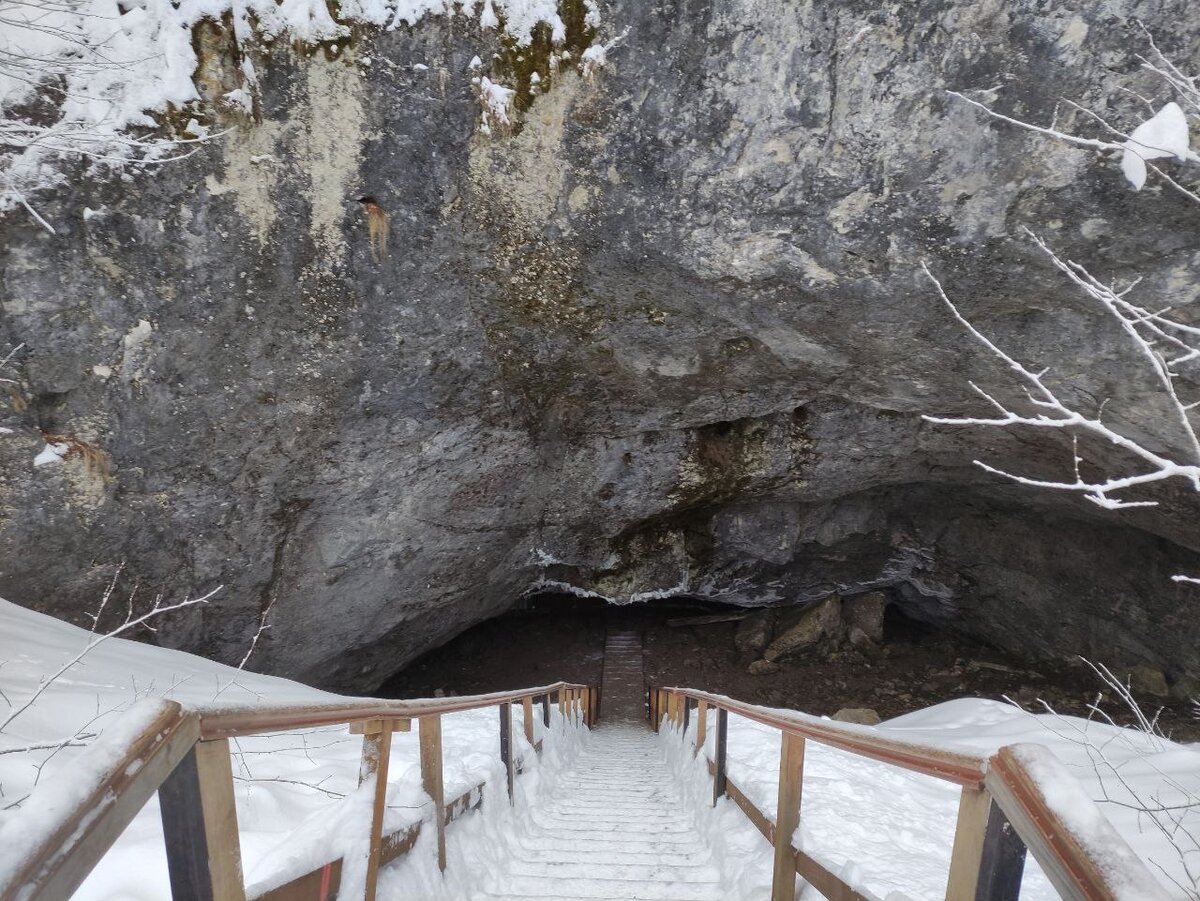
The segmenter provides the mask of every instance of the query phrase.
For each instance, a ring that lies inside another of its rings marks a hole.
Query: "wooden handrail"
[[[1093,821],[1092,836],[1085,836],[1070,827],[1065,819],[1099,813],[1096,803],[1086,796],[1070,798],[1070,811],[1050,802],[1031,773],[1031,765],[1041,771],[1043,780],[1050,778],[1060,785],[1071,785],[1075,779],[1049,749],[1032,743],[1002,747],[990,760],[986,786],[1060,895],[1065,899],[1104,899],[1135,896],[1141,901],[1166,901],[1170,896],[1142,861],[1102,815],[1089,817]]]
[[[488,694],[429,699],[393,700],[367,698],[346,703],[323,705],[281,705],[270,707],[248,705],[232,707],[198,708],[193,711],[199,714],[202,739],[232,738],[264,733],[351,723],[371,719],[401,719],[446,714],[488,707],[507,702],[520,702],[525,697],[557,692],[561,689],[576,690],[588,687],[577,683],[557,682],[544,686]]]
[[[90,757],[103,762],[83,792],[77,786],[62,800],[51,798],[52,817],[41,817],[39,832],[27,838],[30,853],[12,873],[0,873],[0,901],[57,901],[72,894],[149,798],[202,750],[208,759],[218,749],[227,756],[229,738],[303,728],[361,724],[365,747],[381,744],[379,730],[396,728],[414,718],[422,724],[422,770],[427,789],[435,776],[439,791],[433,793],[441,863],[444,867],[444,824],[454,814],[443,809],[441,791],[440,715],[515,703],[530,712],[533,697],[545,696],[545,721],[549,724],[550,697],[557,696],[565,719],[568,694],[573,712],[579,704],[580,723],[589,724],[590,687],[581,684],[558,682],[545,686],[482,695],[413,700],[361,699],[338,704],[183,709],[177,702],[141,702],[82,754],[81,768],[88,773]],[[175,830],[164,829],[174,890],[180,873],[191,887],[184,892],[189,901],[245,898],[237,847],[236,815],[232,803],[232,779],[226,759],[223,774],[213,776],[218,768],[194,767],[187,773],[190,789],[176,792],[175,804],[205,807],[178,811],[186,821]],[[377,860],[403,853],[404,836],[390,836],[397,848],[382,847],[381,836],[374,836],[371,855]],[[232,834],[213,835],[213,829],[229,831],[214,813],[232,816]],[[511,757],[511,741],[498,743],[501,755]],[[379,832],[382,817],[374,816],[372,834]],[[164,798],[164,818],[171,815]],[[374,772],[364,772],[363,778],[375,778]],[[177,860],[173,849],[188,860]],[[439,741],[428,740],[436,731]]]
[[[781,730],[783,758],[789,754],[789,737],[812,740],[964,786],[946,897],[951,901],[1017,897],[1026,849],[1031,852],[1061,896],[1072,901],[1112,901],[1135,897],[1142,901],[1166,901],[1170,895],[1048,748],[1033,744],[1008,745],[989,757],[881,737],[868,727],[839,726],[805,714],[770,709],[695,690],[650,688],[650,717],[664,717],[686,735],[685,713],[690,698],[718,711],[717,759],[708,763],[714,779],[714,805],[721,794],[728,794],[777,850],[772,900],[794,898],[794,872],[784,861],[789,853],[795,857],[795,870],[832,898],[860,898],[854,888],[789,844],[800,806],[802,747],[798,763],[781,762],[779,809],[788,816],[783,833],[726,777],[723,718],[727,711]],[[1066,798],[1052,801],[1040,787],[1048,779],[1065,788]],[[1090,824],[1085,832],[1071,826],[1082,821]],[[1041,774],[1041,783],[1033,774],[1035,767]]]
[[[917,742],[881,737],[870,728],[836,723],[807,714],[761,707],[724,696],[689,689],[667,688],[663,690],[705,703],[711,708],[724,709],[750,720],[808,739],[902,768],[932,776],[964,786],[978,787],[983,784],[987,758],[967,749],[953,750]]]

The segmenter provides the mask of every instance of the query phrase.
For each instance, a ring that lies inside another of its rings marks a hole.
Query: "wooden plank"
[[[392,732],[411,732],[411,718],[388,719],[380,718],[374,718],[367,720],[352,722],[348,725],[350,734],[372,734],[382,731],[387,723]]]
[[[254,897],[251,901],[330,901],[336,897],[340,884],[343,861],[339,858],[282,885]]]
[[[717,710],[716,732],[714,742],[714,762],[713,805],[715,806],[722,795],[726,794],[727,786],[727,777],[726,773],[727,755],[728,711],[722,707]]]
[[[708,702],[704,700],[699,700],[697,708],[697,726],[695,752],[699,753],[703,750],[706,739]]]
[[[446,864],[445,826],[446,822],[443,779],[441,721],[440,713],[419,718],[420,760],[421,764],[422,786],[433,801],[434,815],[434,823],[436,830],[439,869],[445,871]]]
[[[565,687],[558,689],[558,703],[560,719],[565,720],[567,709],[567,689]]]
[[[381,862],[383,834],[383,820],[386,808],[386,795],[392,736],[392,729],[389,721],[382,721],[380,731],[369,734],[364,734],[359,774],[359,786],[373,780],[374,784],[372,816],[370,828],[364,901],[374,901],[377,890],[378,873]]]
[[[533,700],[532,696],[525,696],[522,700],[523,724],[524,732],[526,739],[532,747],[535,743],[535,739],[533,715]]]
[[[990,794],[982,789],[964,787],[961,792],[945,901],[975,901],[989,813],[992,802]]]
[[[104,775],[94,781],[72,810],[38,840],[24,863],[11,874],[11,881],[0,885],[0,898],[4,901],[59,901],[72,895],[95,865],[169,774],[189,752],[199,735],[199,721],[194,715],[184,715],[178,703],[163,701],[146,726],[121,755],[104,770]],[[86,762],[90,748],[83,751],[81,765]],[[37,805],[36,790],[31,801]]]
[[[500,751],[501,760],[506,772],[506,779],[507,795],[510,805],[513,801],[515,775],[512,748],[512,704],[507,702],[499,705]]]
[[[775,826],[744,794],[737,785],[730,780],[726,780],[725,793],[743,812],[751,822],[770,843],[774,844],[775,838]]]
[[[551,720],[550,713],[551,697],[549,693],[544,693],[541,698],[541,701],[543,713],[543,724],[548,730]]]
[[[774,864],[771,901],[795,901],[796,876],[795,857],[790,840],[800,823],[800,814],[805,738],[784,731],[781,735],[781,756],[779,774],[778,799],[774,841]]]
[[[803,851],[794,851],[796,872],[828,901],[876,901],[875,896],[868,896],[856,890],[827,868]]]
[[[743,620],[749,615],[748,611],[739,613],[729,613],[672,618],[667,620],[667,626],[673,628],[724,623]]]
[[[229,741],[221,739],[197,743],[159,788],[160,810],[173,898],[201,901],[244,901],[245,897]]]

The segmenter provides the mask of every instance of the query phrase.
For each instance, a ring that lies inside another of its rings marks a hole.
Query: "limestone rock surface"
[[[946,91],[961,90],[1033,122],[1089,127],[1060,104],[1067,97],[1131,126],[1145,113],[1135,95],[1165,96],[1137,61],[1143,21],[1185,70],[1199,70],[1200,23],[1185,0],[1015,4],[1001,0],[817,3],[769,0],[600,3],[608,65],[585,78],[568,65],[502,130],[484,136],[470,61],[505,59],[495,35],[450,16],[388,31],[359,30],[337,53],[244,47],[261,76],[260,122],[228,121],[229,135],[185,160],[122,180],[68,161],[70,183],[34,200],[55,236],[17,210],[0,219],[0,346],[25,345],[8,368],[0,441],[0,594],[80,622],[120,567],[119,592],[176,597],[225,585],[210,604],[164,621],[154,640],[237,663],[263,620],[268,623],[247,666],[332,687],[369,689],[422,652],[508,607],[525,592],[570,589],[630,603],[683,594],[760,608],[888,589],[909,615],[1029,654],[1155,667],[1174,683],[1200,675],[1196,590],[1169,577],[1200,570],[1194,496],[1164,489],[1161,507],[1114,515],[1076,500],[1005,483],[971,465],[976,458],[1061,477],[1072,459],[1065,439],[934,427],[920,416],[981,412],[967,381],[1009,385],[936,300],[918,265],[925,260],[980,328],[1036,365],[1052,365],[1074,396],[1153,436],[1162,417],[1118,330],[1072,291],[1020,231],[1030,225],[1063,253],[1182,311],[1196,300],[1200,234],[1189,201],[1154,188],[1132,192],[1112,160],[989,121]],[[390,243],[374,259],[360,197],[373,196],[390,219]],[[72,436],[77,453],[35,469],[46,435]],[[1082,446],[1089,467],[1119,464],[1112,448]],[[205,53],[224,53],[219,28]]]

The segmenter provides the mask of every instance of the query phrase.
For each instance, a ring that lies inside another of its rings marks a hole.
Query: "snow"
[[[1105,836],[1105,826],[1121,836],[1157,875],[1157,866],[1189,885],[1174,847],[1135,811],[1114,803],[1101,803],[1105,823],[1088,822],[1077,798],[1129,800],[1115,780],[1092,765],[1093,750],[1079,740],[1084,735],[1119,768],[1122,778],[1141,793],[1174,799],[1182,792],[1200,793],[1200,753],[1180,745],[1079,718],[1029,714],[1009,704],[979,699],[958,699],[865,728],[884,737],[991,755],[1004,745],[1040,745],[1039,756],[1047,784],[1057,786],[1051,803],[1076,808],[1072,823],[1086,836]],[[809,741],[806,748],[801,824],[794,842],[835,873],[853,867],[856,887],[879,897],[944,898],[960,792],[956,785]],[[765,898],[761,873],[771,874],[769,845],[732,802],[725,798],[711,812],[711,783],[705,763],[697,761],[688,774],[697,820],[725,870],[740,873],[733,901]],[[775,818],[780,742],[778,730],[729,714],[726,767],[730,778],[771,820]],[[1021,895],[1023,901],[1055,900],[1058,896],[1032,857],[1027,861]],[[686,766],[696,727],[693,716],[687,743],[680,743],[678,731],[665,725],[661,733],[665,751],[679,766]],[[716,714],[710,711],[705,752],[712,758]],[[1193,832],[1200,830],[1200,812],[1186,817]],[[1103,848],[1103,838],[1093,838],[1092,847]],[[1166,887],[1174,896],[1185,897],[1176,887]]]
[[[46,465],[61,463],[63,459],[70,449],[68,445],[60,443],[51,444],[47,443],[35,458],[32,464],[36,467],[40,467]]]
[[[0,885],[53,812],[70,807],[129,737],[141,729],[161,698],[195,708],[344,703],[344,698],[284,679],[245,672],[180,652],[115,638],[101,643],[56,681],[0,734]],[[244,872],[251,894],[282,883],[334,857],[360,852],[371,786],[357,787],[362,741],[340,726],[234,739],[234,775]],[[511,828],[512,809],[504,802],[504,774],[499,758],[496,709],[485,709],[443,715],[445,801],[449,802],[473,786],[485,783],[482,816],[472,815],[450,827],[452,881],[473,878],[460,860],[460,825],[494,841]],[[90,632],[0,600],[0,712],[18,707],[40,687],[42,679],[68,662],[95,637]],[[156,797],[147,804],[73,897],[79,901],[154,901],[170,896]],[[525,739],[520,705],[514,707],[514,753],[527,771],[516,780],[519,798],[532,805],[587,742],[587,730],[567,729],[554,707],[548,735],[535,706],[535,737],[543,740],[544,752],[539,760]],[[396,831],[420,820],[431,802],[420,787],[419,734],[414,731],[393,735],[385,828]],[[389,884],[440,886],[432,829],[423,829],[416,848],[386,870]],[[6,753],[38,744],[54,746],[78,734],[89,746]],[[354,879],[354,865],[347,867],[346,880]]]
[[[1122,171],[1136,190],[1141,190],[1147,178],[1146,160],[1165,158],[1177,158],[1183,161],[1200,161],[1200,157],[1189,149],[1189,131],[1186,115],[1176,102],[1168,102],[1153,117],[1139,125],[1124,144],[1124,151],[1122,155]]]
[[[67,4],[10,4],[0,36],[0,55],[27,61],[0,69],[0,110],[28,100],[38,83],[57,75],[64,81],[61,117],[49,127],[14,118],[3,121],[0,134],[7,151],[0,159],[0,213],[26,202],[29,193],[59,184],[64,177],[54,164],[56,156],[84,153],[116,168],[131,160],[157,161],[192,150],[190,145],[162,139],[133,139],[124,132],[131,126],[157,127],[151,113],[180,109],[201,99],[193,80],[198,61],[191,41],[192,29],[202,21],[230,17],[238,42],[288,39],[310,44],[345,38],[354,23],[394,29],[402,24],[414,25],[427,16],[452,15],[459,7],[457,0],[342,0],[339,20],[333,18],[326,0],[81,0]],[[537,23],[548,23],[555,41],[565,40],[565,27],[554,0],[485,0],[480,9],[480,29],[502,28],[520,46],[527,46]],[[242,65],[243,83],[223,96],[226,102],[250,110],[259,79],[248,59]],[[587,3],[589,25],[599,24],[594,4]]]

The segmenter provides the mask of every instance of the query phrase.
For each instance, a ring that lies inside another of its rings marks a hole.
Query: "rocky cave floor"
[[[685,685],[760,704],[831,716],[846,708],[868,708],[886,719],[959,697],[1009,698],[1028,709],[1043,712],[1042,700],[1058,712],[1085,716],[1103,685],[1085,665],[1028,660],[906,618],[892,606],[885,611],[881,642],[862,651],[844,642],[827,641],[785,659],[772,672],[750,673],[747,652],[735,643],[740,621],[681,624],[689,618],[739,615],[742,611],[686,601],[656,602],[635,607],[615,608],[574,600],[539,601],[479,625],[415,661],[380,687],[376,694],[398,698],[484,693],[560,681],[599,683],[605,634],[610,627],[643,630],[646,677],[654,685]],[[1189,701],[1143,694],[1138,697],[1148,716],[1160,710],[1159,723],[1165,733],[1179,741],[1200,741],[1200,724]],[[1117,722],[1128,725],[1132,717],[1107,690],[1100,706]]]

